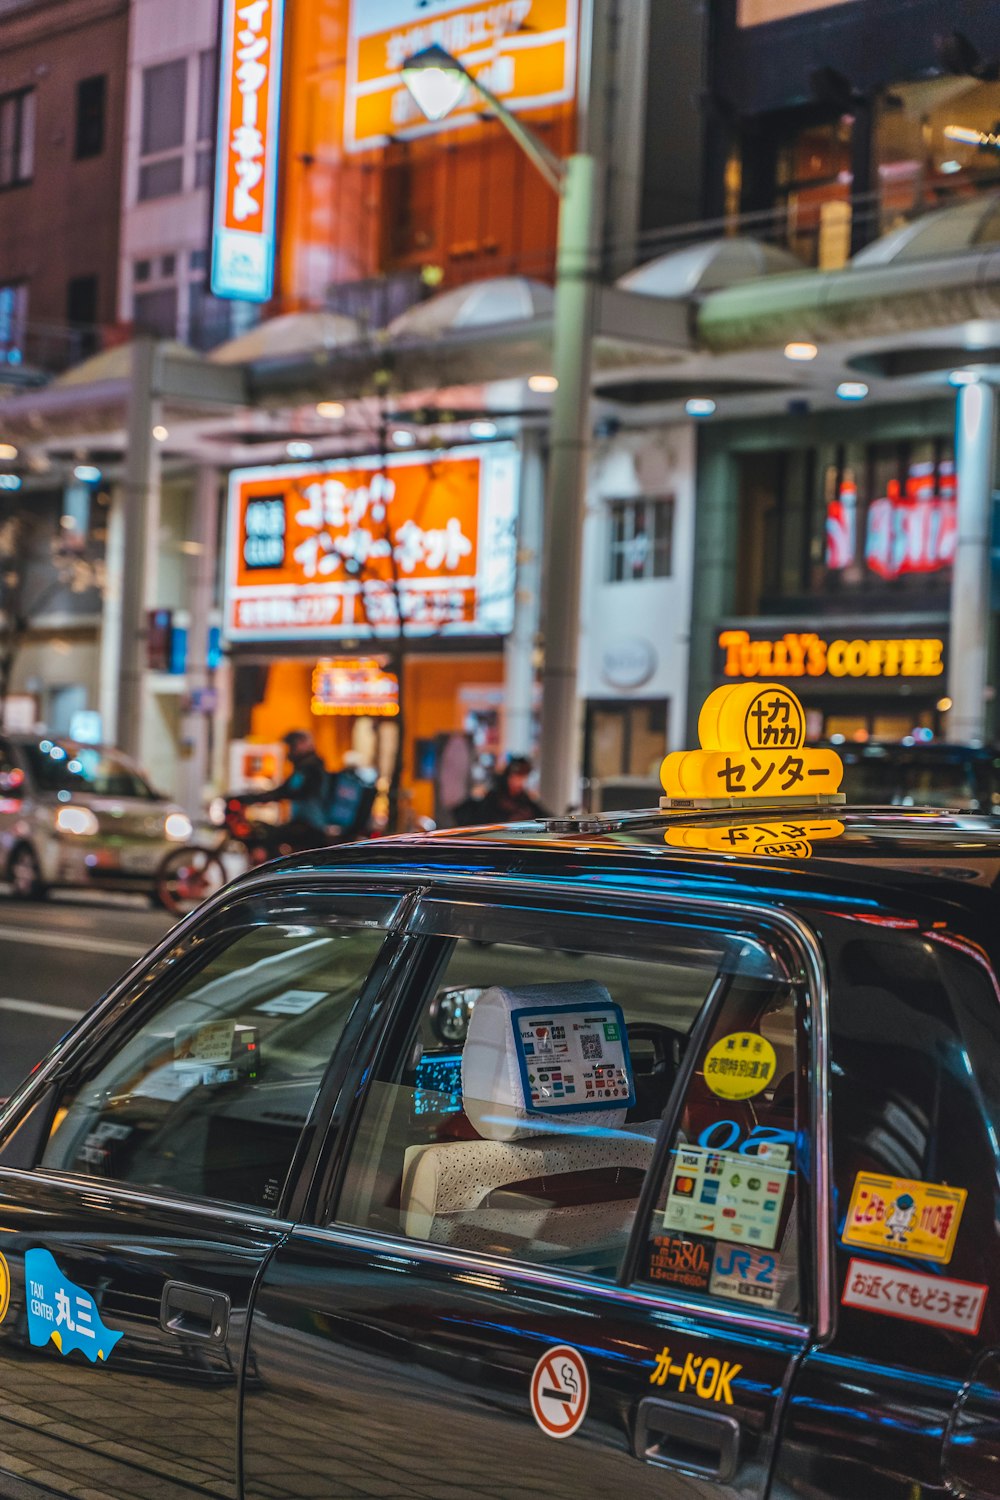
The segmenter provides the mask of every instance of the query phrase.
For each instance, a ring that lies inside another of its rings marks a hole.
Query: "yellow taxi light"
[[[771,683],[743,683],[720,687],[707,697],[697,721],[701,750],[673,752],[663,760],[660,775],[667,805],[726,806],[771,802],[802,805],[845,800],[839,790],[843,775],[843,763],[835,751],[805,746],[805,715],[798,697],[783,685]]]

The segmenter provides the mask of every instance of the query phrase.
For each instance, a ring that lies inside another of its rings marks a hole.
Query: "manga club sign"
[[[315,640],[406,635],[504,635],[512,628],[516,563],[518,453],[511,443],[457,448],[441,455],[416,454],[234,470],[230,476],[227,530],[225,629],[230,640]]]

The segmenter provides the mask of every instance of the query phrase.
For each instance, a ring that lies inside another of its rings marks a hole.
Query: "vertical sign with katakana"
[[[272,293],[284,0],[224,0],[220,42],[220,87],[213,225],[211,286],[215,296],[266,302]]]

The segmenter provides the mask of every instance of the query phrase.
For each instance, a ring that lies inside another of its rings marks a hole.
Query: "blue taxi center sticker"
[[[533,1111],[552,1114],[584,1109],[625,1109],[636,1104],[623,1014],[619,1006],[610,1001],[583,1009],[577,1004],[523,1008],[511,1012],[525,1106]]]
[[[25,1253],[26,1302],[30,1345],[41,1347],[52,1341],[63,1357],[78,1349],[94,1364],[98,1360],[106,1361],[123,1334],[105,1326],[93,1297],[66,1277],[47,1249],[32,1249]]]

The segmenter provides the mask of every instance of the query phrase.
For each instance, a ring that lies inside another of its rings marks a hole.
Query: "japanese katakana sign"
[[[676,801],[769,799],[830,797],[838,792],[844,768],[835,751],[805,747],[805,715],[799,700],[788,688],[775,683],[724,685],[709,695],[698,718],[701,750],[668,754],[661,767],[661,780],[668,797]]]
[[[220,36],[220,85],[213,222],[211,288],[216,296],[266,302],[272,291],[284,0],[224,0]]]
[[[734,823],[728,820],[723,827],[670,827],[665,832],[665,843],[674,846],[729,854],[796,858],[808,858],[812,853],[812,845],[817,841],[835,838],[844,833],[844,824],[838,820],[809,818],[761,822]]]
[[[471,93],[443,120],[428,122],[402,82],[402,66],[408,58],[432,45],[442,46],[509,107],[518,110],[552,106],[574,98],[578,0],[440,0],[430,9],[424,0],[352,0],[349,29],[347,90],[343,139],[348,150],[370,149],[407,136],[464,126],[475,120],[482,103]]]
[[[519,461],[513,444],[455,448],[442,456],[418,454],[239,470],[231,473],[226,566],[226,631],[229,639],[315,639],[407,635],[504,635],[512,627]]]
[[[934,1275],[852,1259],[849,1264],[841,1300],[843,1305],[955,1331],[972,1336],[978,1332],[988,1293],[988,1286],[944,1278]]]
[[[25,1288],[29,1338],[32,1346],[42,1347],[51,1341],[64,1357],[74,1350],[80,1350],[93,1365],[97,1360],[106,1361],[123,1334],[105,1326],[93,1297],[66,1277],[49,1251],[43,1247],[27,1250],[24,1257]]]

